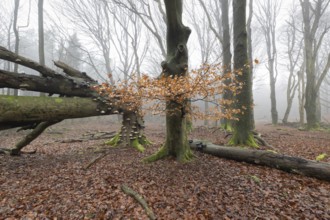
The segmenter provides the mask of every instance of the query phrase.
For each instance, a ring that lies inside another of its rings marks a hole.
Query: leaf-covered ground
[[[149,124],[146,129],[146,134],[155,143],[142,154],[131,148],[120,148],[106,149],[111,153],[85,171],[84,169],[91,161],[101,155],[104,150],[102,144],[104,140],[71,141],[74,139],[80,139],[96,133],[114,131],[119,128],[119,124],[108,120],[90,120],[64,122],[49,129],[44,134],[24,150],[27,151],[37,150],[37,154],[24,154],[18,158],[0,154],[0,219],[148,219],[143,208],[133,199],[121,191],[121,185],[125,184],[143,196],[158,218],[167,220],[174,219],[330,219],[330,183],[306,177],[290,174],[270,168],[241,163],[196,153],[196,159],[186,164],[180,164],[170,158],[149,164],[143,164],[140,160],[158,149],[164,138],[164,127],[156,124]],[[258,125],[257,129],[266,141],[283,153],[313,159],[321,153],[330,154],[330,132],[308,132],[282,126]],[[191,136],[195,138],[206,139],[219,144],[226,142],[226,134],[218,129],[208,129],[200,127],[195,129]],[[0,147],[9,147],[23,135],[11,130],[0,132]],[[325,162],[330,162],[326,157]]]

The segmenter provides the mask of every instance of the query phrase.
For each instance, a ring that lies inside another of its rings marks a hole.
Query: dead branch
[[[140,194],[139,194],[129,187],[123,184],[121,187],[122,191],[126,194],[134,198],[145,210],[147,215],[148,215],[149,219],[153,220],[157,219],[155,215],[151,209],[148,206],[146,202]]]

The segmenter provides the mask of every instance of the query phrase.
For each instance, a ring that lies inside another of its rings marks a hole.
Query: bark
[[[117,135],[116,135],[111,139],[105,143],[112,146],[117,146],[120,144],[122,144],[136,148],[138,151],[142,152],[145,150],[145,146],[146,146],[152,143],[151,142],[147,140],[143,133],[144,126],[144,122],[143,118],[139,113],[138,111],[124,111],[123,114],[122,122],[122,126],[120,130]]]
[[[18,56],[19,50],[19,31],[17,22],[18,18],[18,12],[19,8],[20,0],[15,0],[14,15],[13,28],[15,36],[15,54],[17,54]],[[14,68],[14,72],[17,73],[18,71],[18,65],[19,64],[15,63]],[[18,91],[16,88],[14,91],[14,95],[16,96],[18,95]]]
[[[125,185],[122,185],[121,188],[124,193],[132,197],[145,209],[146,213],[150,220],[156,220],[157,218],[150,207],[147,205],[147,203],[140,194],[139,194],[129,187]]]
[[[190,143],[190,147],[195,150],[199,150],[207,154],[213,155],[219,157],[247,163],[261,165],[270,167],[288,172],[302,175],[312,177],[323,180],[330,181],[330,164],[326,163],[313,161],[301,158],[284,155],[275,153],[270,151],[256,150],[244,149],[240,148],[228,147],[211,144],[204,144],[200,141],[195,141]]]
[[[245,145],[256,146],[255,141],[251,132],[252,128],[251,111],[252,113],[252,81],[251,74],[248,63],[247,46],[246,18],[246,0],[233,0],[233,11],[234,25],[233,29],[234,39],[234,70],[242,73],[237,75],[237,81],[243,84],[241,91],[236,96],[236,108],[242,109],[243,113],[237,114],[238,121],[234,123],[234,132],[229,144],[234,145]]]
[[[184,76],[187,74],[188,62],[188,56],[187,43],[191,30],[182,24],[182,0],[165,0],[165,4],[167,17],[167,55],[166,60],[162,62],[163,73],[165,77],[170,77],[175,75],[180,76]],[[188,161],[192,157],[187,138],[187,106],[188,100],[182,103],[178,103],[173,100],[167,100],[166,105],[166,138],[165,143],[158,153],[154,154],[145,160],[149,162],[159,159],[166,156],[173,156],[179,161],[183,162]]]
[[[305,103],[304,109],[305,108],[307,123],[307,129],[311,129],[319,127],[319,123],[316,112],[317,110],[317,104],[316,102],[319,91],[319,89],[330,66],[330,53],[328,59],[328,63],[322,72],[319,78],[317,78],[316,73],[316,58],[325,34],[326,34],[329,29],[326,27],[317,39],[317,32],[320,26],[321,18],[326,11],[326,9],[329,5],[330,1],[323,1],[321,0],[313,1],[313,5],[309,0],[300,0],[300,2],[302,9],[304,29],[304,41],[306,73]]]
[[[225,74],[229,72],[231,72],[231,62],[232,56],[230,46],[231,42],[230,39],[230,35],[229,18],[228,11],[229,9],[228,0],[222,0],[221,3],[222,27],[223,25],[223,41],[222,45],[223,53],[223,58],[224,72]],[[231,130],[231,121],[227,119],[222,119],[222,124],[223,128],[227,130]],[[229,90],[225,90],[223,95],[223,99],[227,100],[231,100],[232,98],[232,94]],[[231,83],[231,79],[227,79],[226,81],[225,79],[225,84],[228,85]],[[227,108],[231,108],[231,106],[224,106],[223,108],[223,112],[225,112]]]
[[[22,148],[23,148],[33,141],[35,139],[46,129],[50,126],[55,124],[61,121],[62,120],[55,120],[53,121],[48,121],[39,123],[33,130],[32,132],[31,132],[15,145],[15,148],[10,150],[10,154],[13,155],[19,155]]]
[[[44,1],[42,0],[38,0],[38,26],[39,44],[39,61],[41,65],[45,65],[45,59],[44,42],[44,33],[43,16],[43,7]]]
[[[102,115],[117,113],[115,109],[109,109],[109,105],[102,102],[95,101],[90,98],[80,98],[76,97],[72,98],[34,97],[27,97],[21,96],[17,97],[11,96],[0,96],[0,129],[7,127],[39,123],[43,121],[53,121],[71,118],[78,118]]]
[[[249,0],[249,16],[247,22],[247,29],[248,41],[247,45],[248,49],[248,53],[250,68],[252,82],[251,80],[251,88],[250,86],[251,92],[251,103],[254,103],[253,92],[253,81],[254,65],[252,47],[252,29],[251,27],[253,15],[254,14],[253,9],[253,0]],[[254,108],[252,108],[251,111],[251,129],[254,130],[255,128],[254,112]]]

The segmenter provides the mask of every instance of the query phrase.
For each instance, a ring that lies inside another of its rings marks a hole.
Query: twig
[[[123,184],[121,187],[122,191],[126,194],[132,197],[145,209],[146,213],[151,220],[155,220],[157,219],[155,215],[151,209],[148,206],[146,202],[141,195],[134,191],[134,190]]]
[[[89,169],[92,165],[99,161],[109,154],[111,153],[109,152],[107,152],[94,159],[86,166],[82,169],[86,170]]]

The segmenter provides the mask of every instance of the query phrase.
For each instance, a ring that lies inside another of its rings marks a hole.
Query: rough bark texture
[[[162,62],[163,74],[165,77],[178,76],[186,76],[188,65],[188,58],[187,43],[191,30],[182,24],[182,7],[183,5],[182,0],[164,0],[166,9],[167,19],[167,55],[166,60]],[[173,100],[167,100],[166,105],[166,139],[163,148],[157,153],[146,159],[146,161],[153,161],[168,155],[175,157],[177,160],[182,162],[187,161],[192,157],[187,138],[187,129],[186,127],[187,113],[186,109],[188,100],[182,103],[178,103]]]
[[[124,144],[135,148],[142,153],[145,149],[145,145],[146,146],[152,143],[151,142],[147,140],[143,133],[144,123],[143,117],[137,112],[133,111],[124,111],[123,114],[122,122],[122,126],[120,130],[113,138],[106,142],[105,143],[112,146],[116,146],[120,144]]]
[[[236,95],[237,108],[242,109],[243,113],[237,115],[238,120],[234,124],[234,132],[229,144],[234,145],[243,145],[256,146],[252,133],[251,134],[252,126],[251,119],[252,105],[251,100],[252,102],[252,82],[251,73],[248,65],[247,44],[246,19],[246,0],[233,0],[234,33],[234,70],[238,73],[242,73],[237,75],[237,81],[243,83],[243,86],[239,94]]]
[[[61,120],[71,118],[77,118],[86,117],[109,114],[113,113],[113,109],[109,110],[107,105],[103,105],[89,98],[80,98],[76,97],[72,98],[34,97],[26,97],[20,96],[16,97],[12,96],[0,96],[0,122],[1,124],[0,129],[2,128],[17,125],[15,126],[37,123],[44,121],[50,121]]]
[[[286,172],[298,174],[306,176],[312,177],[323,180],[330,181],[330,164],[326,163],[313,161],[305,159],[279,154],[270,151],[254,150],[240,148],[220,146],[209,143],[205,144],[200,141],[196,140],[190,143],[190,147],[195,150],[199,150],[205,153],[220,157],[237,161],[266,166],[285,171]]]

